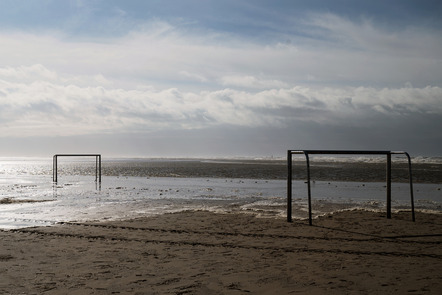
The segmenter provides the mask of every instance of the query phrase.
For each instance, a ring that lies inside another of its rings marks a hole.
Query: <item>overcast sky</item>
[[[111,156],[179,157],[184,156],[284,156],[287,149],[370,149],[407,150],[413,155],[442,156],[442,1],[372,0],[368,1],[224,0],[157,0],[71,0],[0,0],[0,156],[51,156],[55,153],[90,152]]]

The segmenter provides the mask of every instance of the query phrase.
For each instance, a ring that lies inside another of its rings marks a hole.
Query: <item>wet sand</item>
[[[0,294],[241,294],[245,293],[260,294],[440,294],[442,287],[442,215],[426,214],[418,212],[414,224],[410,219],[410,211],[393,214],[393,219],[386,219],[384,214],[365,211],[347,211],[325,216],[314,220],[314,226],[308,226],[307,220],[288,223],[283,219],[265,219],[246,214],[218,214],[201,211],[160,215],[155,217],[124,221],[101,223],[72,223],[49,227],[31,228],[0,232]]]
[[[103,161],[103,175],[112,176],[170,177],[223,178],[270,179],[287,179],[287,161],[279,160],[213,160],[197,159],[191,160],[187,159],[179,160],[140,160],[134,161]],[[317,160],[311,160],[311,176],[313,180],[334,181],[385,182],[386,177],[386,163],[338,162],[329,162]],[[413,183],[442,183],[442,165],[429,163],[412,163]],[[392,181],[397,182],[408,182],[408,164],[404,162],[392,162]],[[293,179],[300,180],[306,179],[306,170],[305,161],[293,161]],[[84,174],[88,171],[73,171],[72,173]],[[91,174],[96,173],[90,169]]]

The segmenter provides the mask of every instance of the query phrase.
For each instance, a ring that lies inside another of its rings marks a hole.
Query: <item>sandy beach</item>
[[[356,210],[336,213],[315,219],[313,226],[308,226],[308,222],[300,220],[288,223],[283,219],[258,218],[248,214],[217,214],[203,211],[166,214],[147,218],[124,221],[85,223],[67,223],[49,227],[26,228],[0,232],[0,294],[246,294],[439,294],[442,290],[442,215],[417,213],[415,223],[411,221],[410,212],[401,212],[394,214],[392,219],[386,219],[384,213]]]

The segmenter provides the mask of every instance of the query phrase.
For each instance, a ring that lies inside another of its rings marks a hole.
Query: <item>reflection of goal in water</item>
[[[386,155],[386,188],[387,198],[386,202],[387,206],[387,218],[391,218],[391,154],[402,154],[406,156],[408,160],[409,172],[409,179],[411,203],[412,219],[415,222],[414,203],[411,168],[411,160],[409,154],[403,151],[371,151],[363,150],[365,151],[345,150],[288,150],[287,157],[288,172],[287,185],[287,221],[292,222],[292,154],[304,154],[306,158],[307,174],[308,203],[309,217],[309,224],[312,225],[312,216],[310,174],[310,168],[309,155],[322,155],[326,154],[341,155]]]
[[[53,156],[53,182],[57,182],[58,180],[58,157],[95,157],[96,166],[95,173],[95,182],[98,182],[97,181],[101,183],[101,154],[57,154]]]

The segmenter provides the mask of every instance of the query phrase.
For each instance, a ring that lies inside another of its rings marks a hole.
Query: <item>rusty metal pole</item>
[[[408,153],[406,151],[405,154],[406,155],[408,160],[409,174],[410,195],[411,199],[412,219],[413,222],[415,222],[415,218],[414,201],[414,197],[412,179],[412,172],[411,163],[411,159]]]
[[[57,161],[58,159],[57,155],[54,156],[55,162],[54,160],[55,166],[54,172],[55,178],[53,180],[54,182],[58,182],[58,165]]]
[[[291,150],[288,150],[287,155],[288,176],[287,179],[287,222],[292,222],[292,155]]]
[[[387,201],[387,205],[386,203],[387,209],[387,218],[390,219],[391,219],[391,153],[388,153],[387,156],[386,178],[386,185]]]
[[[101,155],[99,155],[99,181],[101,184],[101,177],[102,173],[101,168]]]
[[[98,156],[95,156],[96,160],[96,164],[95,175],[95,182],[97,182],[98,178]]]
[[[311,195],[311,185],[310,172],[310,168],[309,157],[308,153],[305,153],[306,158],[307,170],[307,176],[308,194],[308,202],[309,220],[309,225],[312,225],[312,214]]]

